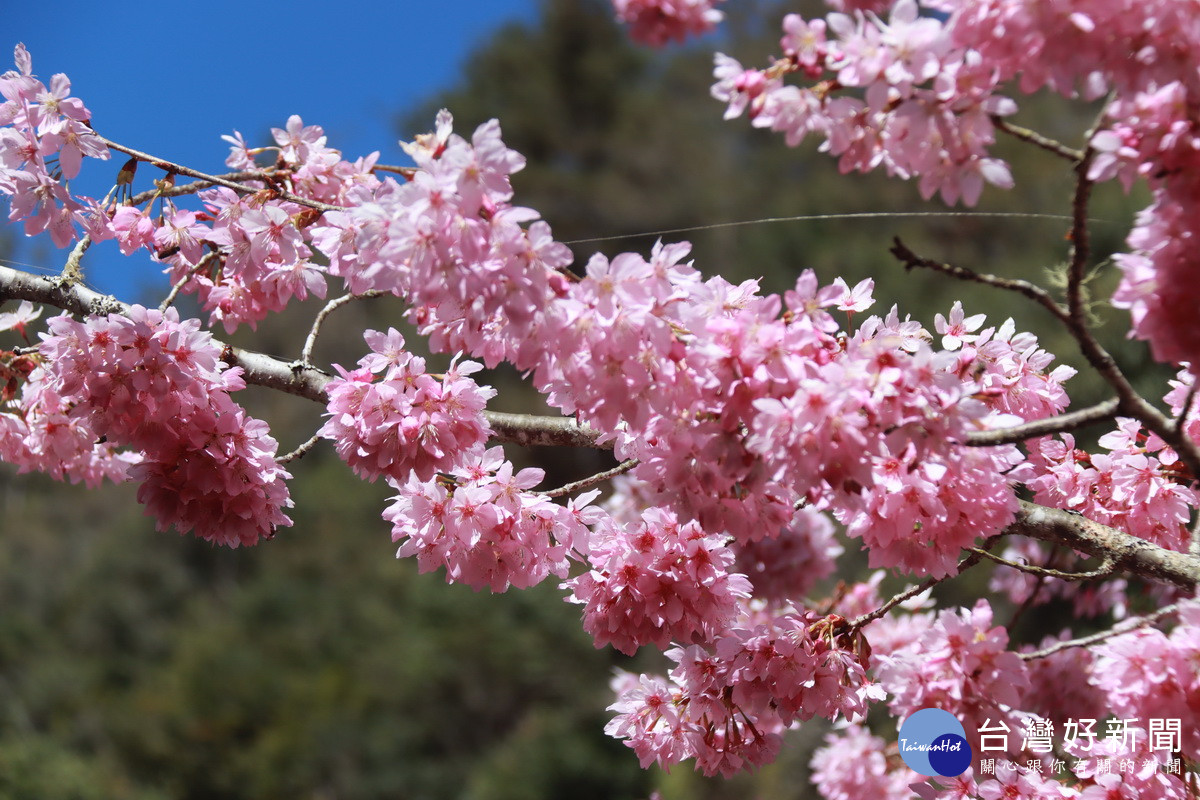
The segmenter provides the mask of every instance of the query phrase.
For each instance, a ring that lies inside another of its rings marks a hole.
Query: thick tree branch
[[[66,310],[79,315],[128,314],[130,307],[113,297],[101,294],[79,284],[70,285],[0,266],[0,301],[11,299],[31,301]],[[225,345],[222,357],[227,363],[241,367],[246,384],[261,386],[308,399],[323,404],[327,402],[325,387],[333,376],[316,368],[287,361],[265,354]],[[571,446],[610,449],[612,444],[597,444],[601,433],[570,418],[493,412],[484,412],[498,441],[522,445]]]
[[[1200,585],[1200,558],[1188,554],[1170,550],[1093,521],[1079,514],[1070,511],[1041,506],[1022,500],[1015,521],[1004,530],[1005,534],[1021,535],[1066,546],[1083,553],[1103,559],[1112,559],[1114,568],[1154,580],[1168,582],[1190,589]]]

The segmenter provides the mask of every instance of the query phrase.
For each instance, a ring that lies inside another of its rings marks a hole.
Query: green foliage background
[[[657,788],[667,797],[805,797],[806,752],[822,733],[820,725],[800,730],[778,765],[730,782],[638,769],[634,754],[602,734],[611,670],[631,661],[593,647],[554,583],[497,597],[476,594],[396,560],[381,513],[388,489],[356,481],[325,445],[295,464],[296,526],[257,548],[229,551],[151,529],[127,485],[90,493],[36,476],[0,475],[0,800],[268,798],[469,798],[473,800],[641,798]],[[573,245],[581,265],[592,251],[648,250],[655,231],[733,221],[817,214],[928,210],[911,185],[873,175],[845,177],[810,145],[795,151],[743,120],[727,123],[708,94],[711,52],[717,46],[755,65],[776,49],[778,9],[766,1],[737,4],[723,40],[657,55],[629,47],[601,0],[546,2],[540,24],[503,30],[471,60],[465,81],[402,119],[405,138],[430,127],[437,107],[451,108],[460,133],[493,116],[500,117],[507,142],[530,161],[516,181],[517,202],[541,210],[561,240],[623,237]],[[995,273],[1041,280],[1066,254],[1066,222],[943,217],[765,223],[667,236],[692,239],[698,268],[781,292],[808,266],[824,280],[874,277],[883,309],[895,302],[929,325],[958,298],[998,323],[1011,314],[1071,362],[1071,344],[1020,300],[929,276],[905,274],[886,252],[893,234],[924,254]],[[1005,144],[1019,181],[1016,193],[986,192],[987,210],[1065,212],[1072,175],[1044,153]],[[397,324],[400,308],[380,300],[338,319],[320,347],[321,360],[350,364],[362,353],[361,327]],[[319,425],[319,408],[250,392],[252,411],[272,421],[286,451]],[[1034,100],[1020,120],[1074,144],[1094,111]],[[1095,226],[1100,251],[1117,249],[1136,203],[1103,186],[1093,214],[1116,223]],[[603,466],[601,455],[514,451],[521,464],[542,464],[556,483]],[[246,343],[269,352],[293,353],[314,310],[310,305]],[[512,375],[497,372],[498,409],[539,410],[538,399]],[[1112,342],[1125,362],[1144,360],[1141,348]],[[1081,403],[1100,396],[1099,386],[1079,380]],[[1096,297],[1105,298],[1114,280],[1106,272],[1096,281]]]

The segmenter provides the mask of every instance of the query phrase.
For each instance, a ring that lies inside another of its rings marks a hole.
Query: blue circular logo
[[[960,721],[948,712],[933,707],[916,711],[904,720],[899,730],[899,745],[901,757],[907,766],[922,775],[951,777],[960,775],[970,766],[973,755],[969,744],[965,738],[965,731]]]

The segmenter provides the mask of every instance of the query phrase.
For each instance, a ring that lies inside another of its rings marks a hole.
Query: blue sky
[[[230,1],[126,0],[119,4],[57,0],[41,4],[7,3],[0,26],[0,72],[11,67],[11,47],[23,40],[32,55],[34,70],[43,80],[60,71],[72,78],[73,92],[89,106],[96,129],[111,139],[202,170],[221,171],[228,147],[219,137],[237,128],[255,142],[271,127],[282,127],[291,113],[325,128],[330,144],[353,158],[380,149],[384,161],[400,162],[395,115],[455,81],[469,51],[508,21],[535,19],[537,0],[442,0],[435,2],[364,0],[277,0],[271,3]],[[85,263],[90,285],[135,300],[140,284],[161,280],[146,261],[121,258],[115,249],[96,248]],[[104,195],[124,157],[106,163],[90,162],[72,187],[79,193]],[[40,238],[22,243],[15,259],[57,270],[65,254]],[[139,173],[139,187],[148,179]]]

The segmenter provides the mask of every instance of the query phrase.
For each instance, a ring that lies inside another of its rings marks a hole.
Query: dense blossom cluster
[[[822,149],[838,158],[841,171],[868,171],[880,167],[901,178],[915,178],[926,199],[938,192],[947,203],[976,204],[985,183],[1011,189],[1013,179],[1005,162],[989,154],[995,139],[994,117],[1014,113],[1016,103],[998,92],[1001,80],[996,68],[955,37],[954,19],[922,14],[916,0],[900,0],[891,7],[887,22],[870,12],[832,13],[825,19],[806,20],[792,13],[783,20],[782,58],[766,70],[748,69],[726,55],[717,55],[713,96],[727,104],[726,118],[747,114],[754,125],[781,132],[792,147],[811,135],[823,137]],[[800,73],[812,85],[798,86],[784,81],[789,74]]]
[[[837,559],[844,552],[834,535],[834,525],[827,516],[808,508],[801,508],[796,510],[791,520],[774,535],[750,541],[736,540],[732,545],[736,553],[735,570],[751,579],[754,597],[772,603],[799,601],[822,581],[834,573]]]
[[[1090,518],[1175,550],[1187,550],[1188,524],[1200,498],[1177,454],[1157,436],[1147,432],[1136,420],[1121,418],[1117,429],[1098,439],[1105,452],[1090,454],[1075,447],[1074,437],[1067,433],[1056,439],[1040,439],[1031,446],[1032,464],[1038,474],[1027,483],[1035,492],[1039,503],[1076,510]],[[1193,380],[1190,372],[1182,371],[1165,399],[1176,415],[1180,415]],[[1193,439],[1200,433],[1193,402],[1184,427]]]
[[[613,683],[619,699],[610,709],[618,713],[606,729],[610,734],[627,740],[645,766],[655,762],[667,768],[686,758],[696,758],[697,768],[707,774],[728,774],[772,760],[780,745],[780,734],[793,722],[814,717],[862,719],[869,701],[883,696],[865,675],[870,662],[861,636],[850,631],[841,617],[822,618],[810,612],[789,612],[774,616],[752,613],[714,640],[710,646],[679,646],[666,653],[676,665],[667,678],[621,673]]]
[[[821,796],[827,800],[858,800],[867,796],[878,800],[907,799],[911,797],[910,785],[919,780],[919,776],[902,764],[897,753],[887,753],[887,743],[860,724],[848,724],[825,736],[824,745],[816,750],[812,760],[813,782]]]
[[[598,530],[588,553],[591,570],[563,584],[571,591],[568,601],[584,605],[584,628],[594,637],[597,647],[607,644],[631,656],[641,645],[652,644],[663,650],[673,641],[709,640],[732,623],[740,609],[738,601],[750,597],[750,584],[744,576],[728,572],[735,558],[720,536],[705,533],[696,523],[680,523],[668,509],[654,508],[646,510],[638,524]]]
[[[173,309],[164,313],[134,305],[127,316],[112,314],[80,322],[65,316],[53,317],[39,350],[44,361],[25,386],[21,404],[33,418],[30,440],[36,441],[35,431],[45,437],[42,445],[92,470],[97,454],[109,454],[113,446],[125,446],[140,454],[127,473],[142,484],[137,495],[162,530],[172,525],[182,531],[194,529],[199,537],[230,546],[249,545],[272,535],[277,526],[292,524],[282,510],[292,505],[285,481],[291,476],[275,461],[277,445],[264,422],[251,418],[228,394],[244,387],[240,369],[226,367],[210,334],[200,330],[198,320],[180,320]],[[115,473],[124,465],[107,468]]]
[[[915,777],[864,723],[871,702],[884,700],[896,719],[931,706],[954,713],[974,741],[979,728],[1088,714],[1183,720],[1185,756],[1200,750],[1200,611],[1184,602],[1172,630],[1144,627],[1070,654],[1017,653],[991,604],[934,611],[926,593],[881,616],[883,570],[943,579],[967,567],[960,554],[1014,521],[1023,487],[1042,505],[1074,511],[1166,550],[1184,551],[1198,496],[1184,458],[1142,421],[1122,418],[1090,454],[1068,433],[977,447],[971,437],[1056,416],[1069,405],[1063,383],[1073,375],[1012,321],[990,321],[956,303],[928,329],[894,309],[872,315],[874,283],[821,282],[807,269],[782,296],[698,272],[686,243],[656,244],[649,254],[593,255],[580,270],[536,211],[515,205],[510,177],[525,165],[492,120],[464,138],[443,110],[432,133],[404,146],[416,167],[379,169],[377,153],[352,162],[330,147],[322,129],[292,116],[265,149],[229,135],[231,177],[177,192],[173,173],[134,200],[74,198],[62,181],[109,152],[63,75],[41,84],[19,45],[15,69],[0,77],[0,191],[11,197],[10,217],[64,245],[80,232],[149,254],[229,332],[339,282],[352,294],[394,293],[435,351],[456,354],[443,374],[432,374],[396,330],[365,332],[369,355],[310,391],[327,396],[324,436],[359,476],[386,479],[397,493],[384,513],[400,555],[455,582],[499,592],[556,578],[596,643],[629,654],[653,645],[675,664],[666,676],[620,674],[608,732],[630,744],[644,765],[693,760],[704,774],[728,774],[772,760],[788,728],[813,717],[842,720],[812,763],[825,798],[908,797]],[[1182,367],[1166,402],[1192,442],[1200,439],[1193,375],[1200,358],[1193,233],[1200,230],[1200,136],[1196,135],[1200,15],[1183,0],[1041,4],[1015,0],[841,0],[824,19],[784,18],[781,59],[759,71],[718,55],[714,95],[755,125],[782,132],[791,145],[814,133],[845,171],[883,168],[950,202],[976,203],[985,182],[1007,188],[1013,179],[990,147],[1016,105],[1002,90],[1113,95],[1078,164],[1086,180],[1148,181],[1155,203],[1137,218],[1116,299],[1160,358]],[[230,546],[251,544],[289,523],[287,477],[265,426],[230,399],[245,381],[197,321],[133,305],[123,314],[52,317],[39,345],[0,351],[0,458],[73,481],[132,480],[157,522]],[[495,447],[484,407],[495,392],[473,380],[481,364],[515,366],[553,406],[594,432],[630,469],[603,505],[593,489],[561,504],[539,487],[542,470],[517,468]],[[1070,788],[1026,764],[922,785],[921,798],[1183,797],[1181,783],[1141,741],[1143,767],[1119,784],[1085,758],[1072,771]],[[1022,607],[1067,596],[1081,613],[1126,615],[1124,577],[1067,590],[1022,566],[1047,558],[1040,544],[1010,541],[992,582]],[[721,16],[707,0],[614,0],[634,36],[655,45],[708,30]],[[834,524],[864,547],[875,576],[812,601],[843,551]],[[25,338],[40,312],[29,303],[0,315],[0,328]],[[129,188],[136,158],[118,180]]]
[[[877,672],[880,683],[890,696],[889,706],[896,717],[901,719],[922,708],[938,708],[948,711],[961,720],[969,735],[981,728],[1002,723],[1015,731],[1021,728],[1019,715],[1024,693],[1030,687],[1025,663],[1014,653],[1008,650],[1008,635],[1004,627],[993,625],[993,610],[982,598],[973,609],[948,610],[940,612],[919,638],[909,645],[881,658]]]
[[[1193,602],[1184,604],[1179,623],[1169,635],[1152,628],[1140,629],[1114,638],[1096,648],[1096,658],[1089,671],[1089,681],[1104,697],[1107,708],[1119,718],[1150,719],[1180,718],[1183,752],[1196,753],[1200,748],[1200,706],[1195,702],[1200,693],[1200,603]]]
[[[393,525],[392,539],[401,543],[398,557],[416,556],[422,573],[445,567],[447,581],[464,583],[478,590],[486,587],[495,592],[535,585],[552,574],[565,579],[569,566],[568,555],[586,552],[591,534],[589,525],[597,524],[606,516],[598,509],[587,506],[598,492],[585,493],[564,508],[544,495],[528,491],[541,482],[544,473],[539,469],[524,469],[515,473],[512,464],[504,459],[498,447],[459,460],[459,464],[445,475],[422,481],[413,473],[402,483],[390,477],[388,482],[400,492],[382,516]]]
[[[318,433],[334,442],[339,454],[356,473],[372,480],[383,475],[402,482],[411,473],[423,481],[481,453],[492,428],[481,414],[488,399],[496,394],[490,387],[481,387],[468,377],[482,367],[469,361],[453,364],[440,379],[425,372],[425,360],[404,350],[404,337],[393,328],[386,333],[365,331],[365,338],[373,352],[359,361],[359,369],[345,372],[327,385],[329,419]]]

